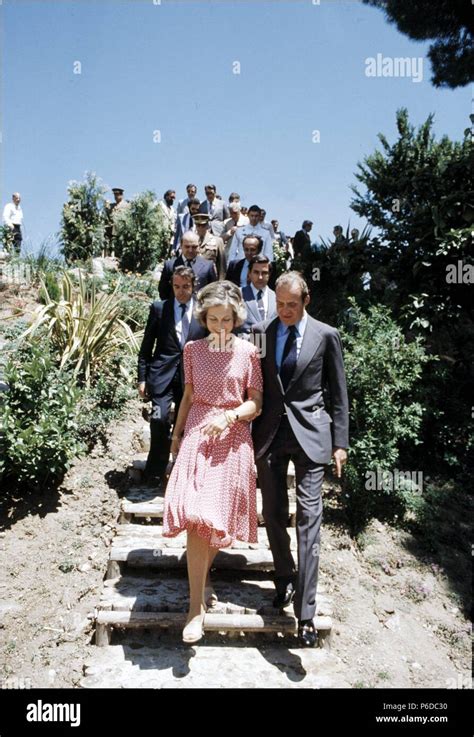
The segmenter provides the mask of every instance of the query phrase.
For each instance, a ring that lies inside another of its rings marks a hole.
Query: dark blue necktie
[[[284,390],[286,391],[295,369],[297,360],[296,329],[296,325],[291,325],[289,328],[289,333],[284,347],[280,369],[280,376]]]
[[[180,307],[182,312],[181,321],[181,341],[180,341],[182,348],[185,345],[189,332],[190,325],[188,317],[186,312],[187,308],[187,304],[181,302]]]

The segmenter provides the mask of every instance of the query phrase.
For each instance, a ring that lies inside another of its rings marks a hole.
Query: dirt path
[[[98,450],[75,463],[57,494],[14,501],[3,496],[0,507],[1,516],[0,553],[5,562],[0,579],[0,676],[3,687],[250,687],[471,688],[469,623],[463,613],[458,594],[444,572],[422,552],[412,535],[374,521],[364,536],[364,549],[358,548],[341,525],[333,520],[331,509],[337,507],[337,497],[331,489],[326,489],[327,518],[323,534],[321,560],[321,586],[331,602],[334,629],[331,650],[300,650],[275,635],[256,635],[233,638],[213,635],[196,648],[185,648],[173,634],[129,632],[116,636],[108,648],[94,646],[90,615],[94,610],[102,590],[110,544],[115,532],[120,505],[119,494],[127,485],[126,471],[132,456],[132,437],[140,424],[138,403],[131,405],[125,420],[115,425],[108,451]]]

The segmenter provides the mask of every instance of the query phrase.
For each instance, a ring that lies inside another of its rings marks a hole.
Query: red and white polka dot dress
[[[246,421],[237,421],[217,436],[206,436],[201,431],[213,416],[221,414],[223,410],[236,408],[247,399],[247,389],[252,388],[262,391],[262,377],[258,349],[247,341],[236,338],[232,350],[216,351],[207,339],[190,342],[184,348],[185,383],[193,385],[193,403],[188,414],[182,443],[166,489],[163,525],[163,536],[172,538],[185,529],[195,529],[199,535],[207,539],[213,548],[229,547],[235,539],[252,543],[257,542],[256,481],[250,424]]]

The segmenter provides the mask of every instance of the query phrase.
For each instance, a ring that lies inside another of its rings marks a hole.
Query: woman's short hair
[[[298,287],[301,292],[302,302],[310,294],[308,286],[302,274],[296,270],[283,273],[276,281],[275,286],[275,291],[281,287]]]
[[[223,280],[210,283],[201,289],[197,294],[197,302],[194,313],[196,318],[202,326],[206,327],[207,312],[209,308],[217,306],[230,306],[232,310],[234,319],[234,327],[238,327],[244,323],[247,317],[247,312],[243,300],[240,288],[233,283],[227,280]]]

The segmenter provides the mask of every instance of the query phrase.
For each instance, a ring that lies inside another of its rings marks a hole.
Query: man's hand
[[[147,397],[146,386],[146,382],[140,382],[138,385],[138,389],[139,395],[142,399],[146,399]]]
[[[333,448],[333,458],[335,463],[336,469],[336,477],[341,479],[342,471],[342,467],[346,464],[347,460],[347,451],[342,448]]]

